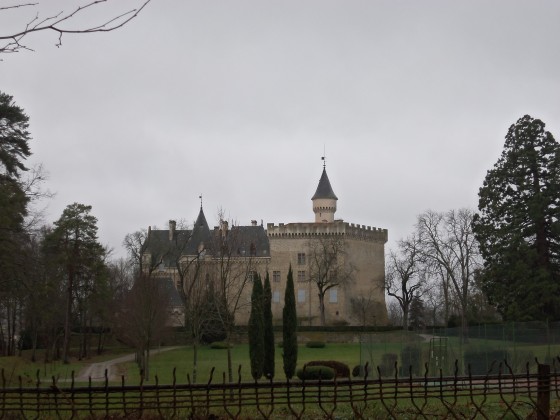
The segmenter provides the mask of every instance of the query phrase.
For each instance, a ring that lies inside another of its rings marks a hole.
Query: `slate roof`
[[[158,284],[168,296],[169,302],[169,306],[174,307],[181,307],[184,305],[180,295],[171,278],[167,277],[168,278],[162,278]]]
[[[191,235],[186,245],[185,249],[183,253],[187,255],[197,255],[199,251],[199,247],[201,244],[205,247],[209,247],[212,241],[212,239],[208,224],[205,217],[202,206],[196,221],[191,232]]]
[[[326,168],[323,168],[323,171],[316,191],[311,200],[318,199],[333,199],[338,200],[338,199],[333,190],[326,172]]]
[[[239,256],[270,257],[270,250],[269,239],[263,226],[233,226],[228,233],[228,241],[230,246],[234,248],[232,251],[234,256]],[[218,229],[215,234],[220,234]]]
[[[210,231],[202,207],[192,230],[175,230],[174,238],[169,241],[169,230],[151,230],[150,234],[145,246],[145,251],[150,253],[157,263],[162,257],[165,266],[173,266],[180,255],[198,255],[200,243],[209,255],[214,255],[213,245],[219,243],[221,232],[218,227]],[[270,247],[268,237],[263,226],[231,226],[227,232],[226,243],[231,248],[233,256],[260,257],[270,257]]]

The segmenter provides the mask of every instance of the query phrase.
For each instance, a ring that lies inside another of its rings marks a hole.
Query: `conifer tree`
[[[495,305],[506,320],[535,320],[560,319],[560,275],[559,271],[560,251],[560,147],[542,121],[525,115],[509,128],[501,157],[487,174],[479,193],[479,212],[474,221],[474,232],[479,243],[482,255],[485,261],[482,286],[490,302]]]
[[[297,343],[297,318],[295,296],[292,269],[290,264],[287,280],[285,295],[285,299],[283,311],[283,367],[286,378],[291,379],[295,372],[297,361],[297,354],[298,350]]]
[[[267,379],[271,379],[274,377],[275,369],[275,349],[273,325],[272,312],[271,306],[272,300],[272,292],[269,278],[269,274],[267,271],[264,284],[263,316],[264,324],[264,360],[263,373]]]
[[[256,380],[262,377],[263,373],[264,357],[264,331],[263,308],[263,289],[261,279],[259,275],[255,273],[253,280],[253,287],[251,297],[251,309],[249,321],[249,329],[248,333],[249,337],[249,348],[251,368],[251,373],[254,379]]]

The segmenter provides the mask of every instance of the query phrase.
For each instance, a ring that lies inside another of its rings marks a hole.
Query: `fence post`
[[[538,375],[537,398],[537,420],[549,420],[550,410],[550,365],[538,364]]]

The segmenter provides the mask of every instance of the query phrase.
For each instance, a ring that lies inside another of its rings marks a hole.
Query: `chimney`
[[[228,226],[228,222],[224,220],[221,220],[220,223],[220,229],[222,237],[223,238],[225,238],[227,236]]]
[[[176,225],[176,221],[174,220],[169,220],[169,240],[171,241],[174,239],[175,235]]]
[[[257,221],[255,220],[251,220],[251,225],[253,226],[257,226]]]

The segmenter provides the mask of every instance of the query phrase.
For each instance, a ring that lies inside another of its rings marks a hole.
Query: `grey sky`
[[[526,113],[543,120],[556,138],[560,138],[560,2],[556,1],[263,1],[216,1],[154,0],[139,17],[121,30],[107,34],[64,36],[62,48],[55,48],[55,34],[36,35],[27,41],[37,50],[4,56],[0,66],[1,90],[14,96],[31,117],[33,162],[42,162],[50,173],[49,188],[57,193],[48,208],[47,221],[56,221],[65,206],[75,201],[93,205],[93,213],[99,220],[100,239],[122,256],[121,243],[125,234],[152,225],[165,226],[169,219],[193,221],[198,211],[198,197],[202,192],[209,225],[215,224],[218,206],[240,223],[314,221],[310,202],[321,173],[321,156],[325,146],[329,179],[339,199],[337,216],[347,221],[389,229],[390,243],[411,233],[416,215],[427,209],[440,211],[463,207],[476,208],[478,190],[486,172],[499,157],[508,127]],[[65,1],[49,0],[49,7],[63,10]],[[118,11],[115,0],[105,8]]]

